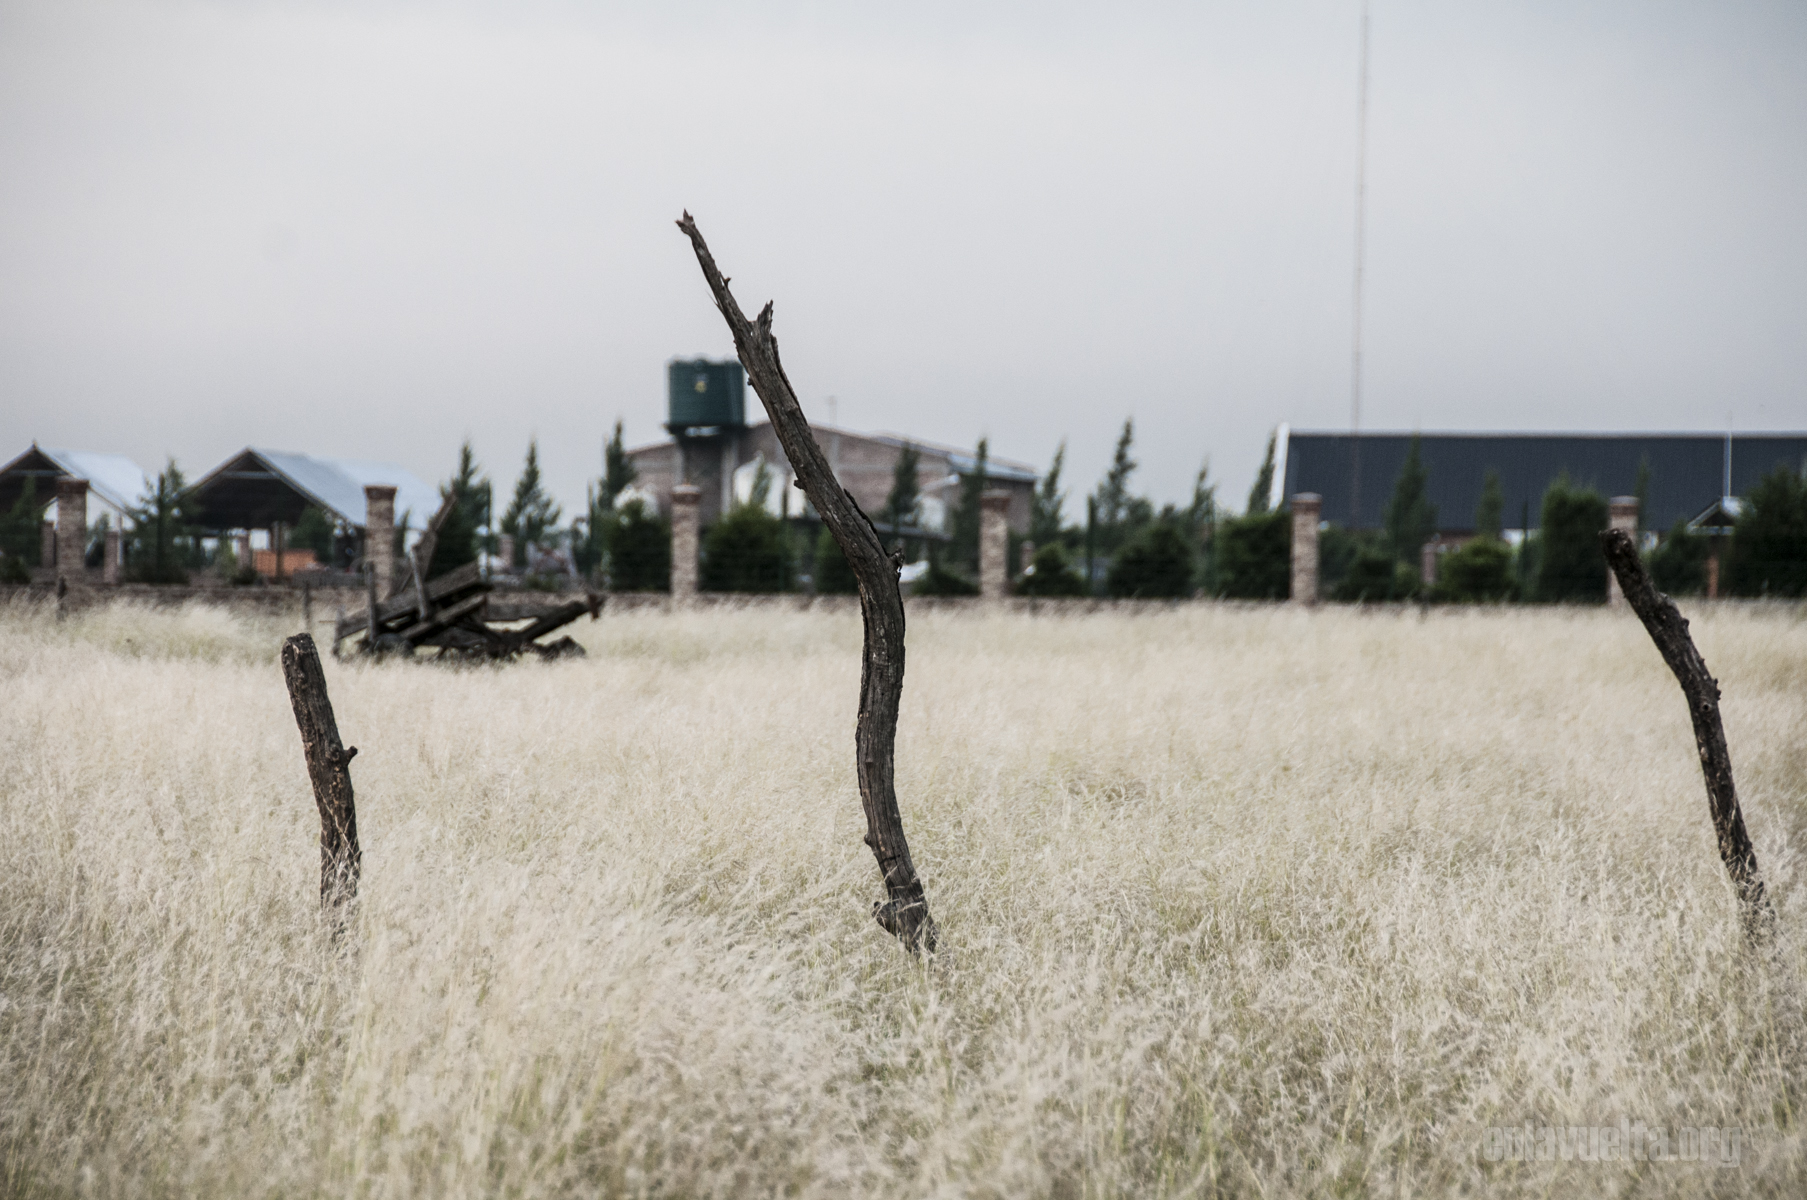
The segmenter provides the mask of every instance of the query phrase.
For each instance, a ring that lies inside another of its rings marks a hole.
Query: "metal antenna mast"
[[[1350,525],[1353,530],[1361,527],[1360,446],[1362,386],[1363,291],[1365,259],[1365,185],[1367,141],[1369,73],[1369,0],[1363,0],[1362,8],[1358,113],[1358,148],[1356,189],[1351,382],[1351,506]]]

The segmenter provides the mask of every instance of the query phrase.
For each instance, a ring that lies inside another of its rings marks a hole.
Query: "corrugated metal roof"
[[[398,525],[406,514],[413,529],[422,529],[441,503],[438,492],[401,467],[391,463],[332,458],[258,448],[249,448],[232,456],[193,484],[205,507],[214,507],[214,497],[230,495],[233,484],[265,471],[307,502],[320,506],[350,526],[364,527],[366,502],[364,487],[372,483],[396,487],[395,512]],[[267,499],[257,502],[258,513],[215,513],[210,524],[226,527],[264,527],[263,508],[271,507]],[[290,508],[302,502],[292,499],[284,503]],[[292,522],[294,513],[281,518]]]
[[[1649,433],[1599,434],[1425,433],[1419,435],[1431,502],[1437,506],[1439,528],[1450,531],[1471,530],[1486,471],[1498,470],[1504,494],[1504,526],[1519,528],[1527,511],[1536,527],[1543,493],[1559,475],[1609,496],[1634,494],[1641,462],[1650,465],[1645,528],[1664,529],[1694,517],[1724,494],[1743,494],[1779,464],[1798,471],[1807,465],[1807,433],[1739,433],[1730,439],[1730,488],[1726,488],[1726,435]],[[1292,431],[1286,444],[1283,496],[1314,491],[1323,497],[1323,519],[1345,526],[1380,527],[1413,434],[1392,432],[1360,435],[1360,521],[1351,522],[1353,438],[1348,432]]]
[[[63,449],[43,449],[44,453],[75,478],[86,478],[90,485],[90,492],[115,510],[125,513],[141,499],[151,479],[136,462],[123,455]]]

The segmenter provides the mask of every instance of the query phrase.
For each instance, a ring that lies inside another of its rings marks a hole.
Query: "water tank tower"
[[[745,379],[743,367],[738,360],[716,361],[698,359],[671,361],[668,365],[668,431],[681,440],[733,432],[745,427]]]

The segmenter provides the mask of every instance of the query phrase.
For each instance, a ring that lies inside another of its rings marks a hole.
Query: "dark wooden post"
[[[772,331],[773,307],[769,302],[752,323],[739,308],[691,216],[686,212],[677,224],[691,242],[703,274],[734,337],[739,357],[750,377],[798,480],[844,555],[858,582],[864,629],[861,694],[856,730],[856,773],[868,826],[865,841],[875,854],[889,898],[872,906],[875,920],[913,952],[934,951],[938,936],[908,847],[895,794],[894,765],[896,729],[905,667],[905,615],[898,579],[901,556],[888,555],[873,524],[838,481],[815,437],[784,371]]]
[[[358,749],[343,747],[330,702],[317,649],[310,634],[302,633],[284,641],[281,660],[321,821],[321,899],[323,907],[343,926],[346,908],[355,900],[362,865],[356,826],[354,798],[348,766]]]
[[[1740,900],[1748,933],[1756,937],[1766,932],[1774,919],[1735,790],[1732,767],[1719,710],[1720,690],[1688,633],[1688,623],[1668,596],[1656,590],[1639,557],[1632,534],[1615,527],[1599,534],[1605,555],[1626,600],[1639,617],[1665,661],[1678,680],[1689,707],[1720,854]]]

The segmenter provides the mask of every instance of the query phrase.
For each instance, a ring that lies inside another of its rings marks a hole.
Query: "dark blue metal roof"
[[[1665,530],[1700,513],[1723,495],[1727,436],[1708,434],[1518,434],[1422,433],[1421,452],[1440,529],[1452,532],[1471,531],[1486,471],[1498,470],[1505,498],[1503,525],[1520,528],[1527,505],[1532,527],[1537,526],[1543,490],[1562,474],[1607,496],[1634,494],[1641,462],[1650,464],[1645,528]],[[1353,437],[1350,433],[1292,431],[1287,440],[1283,496],[1312,491],[1323,496],[1323,519],[1345,526],[1379,528],[1407,453],[1411,433],[1360,434],[1360,521],[1351,521]],[[1731,436],[1731,494],[1743,494],[1779,464],[1798,471],[1807,468],[1807,433],[1750,433]]]

